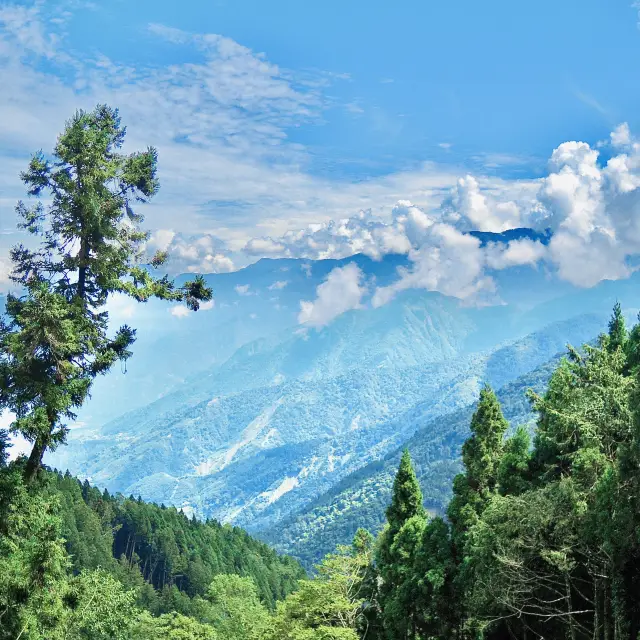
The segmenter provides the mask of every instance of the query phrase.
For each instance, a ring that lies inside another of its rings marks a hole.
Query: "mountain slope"
[[[319,496],[351,472],[388,454],[413,435],[419,423],[472,403],[484,381],[500,387],[543,362],[562,349],[567,334],[577,343],[592,337],[603,324],[603,316],[587,315],[552,325],[527,337],[481,351],[470,351],[465,347],[474,325],[443,297],[409,295],[379,312],[390,317],[379,322],[375,314],[347,314],[325,331],[295,334],[275,345],[259,343],[245,346],[224,365],[194,379],[143,410],[126,415],[99,431],[77,430],[71,433],[70,444],[55,463],[112,490],[140,494],[154,501],[174,504],[203,516],[212,516],[257,531],[271,526]]]
[[[311,503],[301,512],[286,518],[275,527],[260,533],[260,538],[275,546],[279,551],[291,554],[309,568],[337,545],[348,543],[353,537],[358,527],[363,527],[375,533],[384,525],[385,512],[390,500],[393,481],[403,449],[407,447],[410,451],[416,472],[424,492],[425,506],[431,511],[441,513],[450,499],[451,481],[460,468],[458,459],[460,447],[468,435],[471,418],[476,403],[426,422],[415,416],[417,431],[406,443],[380,460],[371,463],[346,477],[329,491]],[[541,366],[499,389],[497,393],[505,416],[512,426],[529,423],[535,418],[525,393],[529,389],[542,393],[561,356],[556,356]]]

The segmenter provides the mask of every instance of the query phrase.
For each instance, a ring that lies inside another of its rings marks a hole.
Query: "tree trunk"
[[[611,640],[610,629],[611,629],[610,612],[610,599],[608,585],[608,579],[605,579],[604,583],[603,598],[603,616],[604,636],[604,640]]]
[[[600,578],[596,577],[594,579],[594,611],[593,634],[593,640],[600,640],[600,623],[599,618],[600,596],[600,591],[599,586]]]
[[[41,465],[42,460],[46,447],[41,437],[37,437],[35,441],[24,472],[24,479],[27,484],[34,480]]]
[[[576,635],[573,614],[571,596],[571,588],[568,574],[565,574],[565,586],[566,590],[567,610],[569,626],[570,636],[570,640],[576,640]]]

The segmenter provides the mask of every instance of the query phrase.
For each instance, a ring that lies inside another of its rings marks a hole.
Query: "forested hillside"
[[[629,333],[617,304],[607,333],[557,362],[544,393],[528,392],[536,418],[532,437],[526,425],[511,430],[497,395],[486,385],[470,418],[470,433],[462,447],[462,465],[452,484],[452,497],[442,515],[429,515],[408,449],[403,451],[388,501],[385,524],[377,539],[359,528],[351,545],[341,547],[321,561],[313,578],[304,578],[295,562],[280,557],[239,530],[213,522],[198,522],[177,511],[101,492],[68,476],[42,470],[25,485],[26,459],[6,465],[6,435],[2,435],[0,479],[0,638],[174,639],[178,638],[252,640],[487,640],[547,638],[574,640],[637,640],[640,634],[640,598],[637,584],[640,530],[640,417],[638,407],[640,364],[640,323]],[[522,415],[523,401],[502,393],[508,412]]]
[[[526,392],[522,381],[498,395],[485,383],[477,405],[453,415],[447,425],[430,424],[437,438],[409,423],[429,414],[440,393],[457,384],[455,375],[403,412],[409,443],[419,462],[419,475],[405,447],[389,492],[390,469],[398,462],[398,453],[379,464],[380,491],[387,491],[386,522],[376,538],[364,529],[324,558],[309,578],[292,559],[282,558],[244,532],[214,521],[199,521],[176,510],[101,491],[43,466],[44,454],[65,445],[71,422],[89,397],[95,379],[129,359],[137,331],[126,324],[113,331],[105,303],[117,293],[138,301],[180,301],[196,312],[213,294],[201,276],[178,284],[140,264],[145,235],[131,206],[152,197],[157,190],[155,149],[123,156],[120,152],[125,134],[117,111],[103,105],[89,113],[77,112],[58,139],[52,161],[37,153],[21,176],[31,196],[49,193],[52,204],[17,205],[20,226],[41,241],[36,250],[19,245],[13,249],[11,278],[18,291],[8,295],[0,326],[0,408],[13,414],[10,429],[31,444],[30,453],[8,463],[8,434],[0,429],[0,640],[493,640],[545,638],[573,640],[639,640],[640,626],[640,323],[628,332],[620,305],[616,303],[607,331],[582,349],[569,347],[566,357],[538,370],[528,381],[535,390]],[[548,361],[562,324],[557,322],[551,331],[516,341],[488,353],[477,371],[504,384],[528,371],[526,354],[542,345]],[[352,524],[379,527],[379,516],[372,513]],[[163,265],[167,255],[159,252],[149,259],[155,270]],[[439,516],[427,511],[419,479],[427,483],[426,502]],[[513,423],[524,422],[511,430],[499,398]],[[454,455],[463,437],[460,465]],[[448,493],[445,482],[458,469]],[[140,462],[154,449],[139,451]],[[407,372],[392,383],[411,380]]]
[[[303,511],[287,519],[276,527],[260,534],[260,538],[275,546],[279,551],[293,555],[309,568],[337,545],[348,543],[361,527],[373,533],[379,532],[384,524],[386,507],[391,497],[393,481],[404,448],[411,450],[414,467],[422,489],[425,509],[434,514],[443,514],[451,496],[451,482],[461,468],[460,449],[469,432],[469,425],[477,403],[428,421],[406,443],[383,459],[367,465],[347,477]],[[499,389],[496,393],[506,418],[513,429],[520,425],[532,423],[536,417],[526,394],[528,390],[543,393],[554,370],[561,359],[559,354],[543,365]],[[421,423],[418,406],[411,417],[417,423]]]
[[[210,520],[203,522],[186,516],[174,508],[145,503],[140,499],[111,496],[66,474],[53,473],[47,476],[45,489],[51,500],[60,503],[61,532],[75,572],[102,567],[122,577],[123,571],[137,583],[141,579],[155,588],[155,593],[145,587],[146,606],[155,612],[165,610],[168,606],[164,600],[204,595],[214,576],[233,573],[253,578],[262,601],[269,607],[292,591],[297,581],[304,573],[295,560],[279,556],[268,546],[253,539],[244,530]]]

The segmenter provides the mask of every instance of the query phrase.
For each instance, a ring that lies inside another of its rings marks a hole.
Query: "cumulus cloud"
[[[189,316],[191,312],[185,305],[174,305],[169,310],[171,314],[175,317],[179,318],[183,318]]]
[[[429,237],[422,246],[409,254],[412,264],[411,268],[399,270],[400,277],[398,281],[388,286],[377,289],[371,301],[375,308],[389,302],[398,292],[408,289],[421,288],[464,299],[479,298],[480,294],[495,292],[495,284],[492,279],[484,274],[484,254],[479,240],[471,235],[463,233],[448,224],[437,223],[430,229]]]
[[[535,265],[546,256],[546,247],[540,241],[523,238],[523,239],[510,241],[507,245],[495,243],[489,243],[485,250],[486,263],[489,268],[499,270],[515,266],[530,265]]]
[[[556,266],[559,277],[578,286],[590,287],[605,279],[621,279],[631,274],[627,258],[640,253],[640,223],[638,215],[639,177],[638,148],[632,148],[629,155],[624,154],[611,158],[603,168],[598,161],[599,152],[583,142],[568,142],[562,144],[553,152],[550,163],[551,173],[543,180],[538,199],[545,209],[549,225],[554,232],[549,245],[548,258]],[[617,128],[618,134],[611,137],[627,143],[631,142],[630,134]]]
[[[626,122],[619,125],[611,132],[610,136],[611,144],[615,147],[623,147],[629,145],[631,142],[631,135],[629,126]]]
[[[339,267],[332,270],[324,282],[316,288],[316,299],[312,301],[301,301],[300,306],[300,312],[298,318],[299,323],[315,327],[325,326],[338,316],[350,310],[360,308],[362,299],[366,292],[366,287],[362,284],[363,274],[357,265],[351,263],[343,267]]]
[[[520,211],[517,204],[511,201],[503,202],[497,201],[481,191],[478,180],[468,174],[465,178],[460,178],[449,200],[445,202],[445,209],[449,215],[449,219],[459,223],[471,230],[495,232],[500,232],[521,226],[522,222]]]
[[[303,230],[263,239],[278,255],[314,258],[342,258],[359,252],[377,258],[389,253],[403,253],[409,255],[411,267],[399,273],[399,281],[374,293],[374,304],[382,304],[402,289],[421,287],[468,300],[483,298],[492,291],[493,284],[486,271],[547,262],[560,278],[580,287],[590,287],[605,279],[625,278],[631,273],[630,258],[640,254],[640,146],[625,122],[611,133],[610,147],[618,151],[603,164],[598,150],[585,142],[571,141],[560,144],[551,155],[548,175],[536,181],[510,181],[499,186],[488,184],[473,176],[461,177],[439,206],[429,208],[418,206],[407,200],[399,200],[385,219],[368,210],[351,217],[309,226]],[[517,227],[530,227],[553,232],[548,245],[527,238],[501,243],[489,242],[484,247],[466,232],[471,230],[500,232]]]
[[[232,260],[226,253],[228,249],[223,241],[209,234],[204,234],[188,236],[166,229],[159,229],[152,234],[147,244],[148,253],[152,254],[156,251],[168,251],[169,257],[165,267],[172,273],[223,273],[233,271],[235,267]]]
[[[147,217],[156,229],[148,249],[167,249],[172,256],[167,268],[175,273],[218,272],[234,270],[235,252],[243,247],[247,256],[288,256],[314,259],[339,258],[362,252],[376,259],[391,252],[408,254],[412,267],[400,275],[396,288],[379,294],[378,299],[410,286],[426,286],[468,300],[489,294],[492,285],[484,271],[545,260],[555,267],[558,276],[580,286],[591,286],[605,278],[624,278],[630,273],[629,258],[640,253],[640,147],[626,122],[612,132],[607,147],[614,155],[604,164],[596,149],[585,142],[570,141],[558,146],[550,159],[548,176],[538,180],[501,180],[426,163],[416,168],[356,183],[321,178],[302,171],[309,153],[286,137],[289,127],[317,121],[330,100],[321,93],[330,76],[303,78],[270,62],[267,57],[219,34],[190,33],[158,24],[148,26],[149,47],[160,41],[196,51],[193,59],[163,66],[134,67],[116,63],[100,53],[77,53],[65,47],[65,25],[70,7],[82,4],[64,0],[54,8],[44,1],[0,6],[0,136],[1,217],[23,195],[15,160],[38,148],[51,149],[62,124],[77,107],[90,108],[98,102],[118,104],[130,132],[127,151],[153,144],[159,149],[161,191]],[[498,232],[518,226],[550,227],[554,232],[548,247],[523,240],[504,245],[479,246],[463,232],[473,230]],[[459,275],[445,278],[442,267],[459,263]],[[6,283],[6,265],[0,262],[0,286]]]

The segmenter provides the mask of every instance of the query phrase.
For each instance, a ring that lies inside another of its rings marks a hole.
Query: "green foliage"
[[[623,349],[625,347],[628,337],[625,321],[620,304],[616,302],[608,327],[608,336],[609,340],[607,345],[608,351],[614,351],[619,348]]]
[[[34,444],[24,476],[31,481],[37,472],[46,449],[54,449],[66,440],[65,420],[74,419],[76,410],[85,402],[95,377],[108,371],[116,361],[128,359],[136,330],[124,325],[112,334],[105,305],[112,294],[121,293],[143,302],[152,297],[168,300],[184,300],[189,308],[197,311],[200,301],[212,298],[201,277],[178,288],[166,277],[155,279],[141,264],[148,234],[140,229],[142,217],[132,211],[133,202],[146,202],[158,191],[156,149],[125,155],[119,152],[126,136],[117,111],[101,104],[91,112],[77,111],[58,139],[50,161],[41,152],[34,155],[21,177],[30,196],[48,195],[52,203],[46,208],[39,202],[31,206],[17,203],[18,224],[40,242],[34,251],[20,244],[11,251],[13,281],[23,289],[21,295],[7,295],[4,318],[0,321],[0,409],[8,409],[17,416],[11,428]],[[151,263],[160,265],[163,256],[156,256]]]
[[[207,591],[206,598],[211,604],[208,615],[209,620],[221,636],[230,640],[257,640],[261,637],[268,625],[268,611],[260,601],[255,584],[251,578],[230,574],[220,574],[214,578]]]
[[[386,515],[389,526],[390,537],[392,538],[397,534],[407,521],[415,516],[424,518],[424,508],[422,502],[422,493],[410,457],[409,452],[406,448],[402,455],[399,468],[394,481],[392,499]]]
[[[65,595],[65,602],[70,611],[65,622],[65,640],[128,640],[130,624],[137,612],[135,607],[136,593],[132,590],[124,590],[122,584],[113,576],[102,570],[85,571],[70,579],[68,589]]]
[[[131,631],[130,640],[216,640],[217,635],[212,627],[175,612],[163,615],[157,618],[152,617],[148,612],[143,612]]]
[[[57,516],[57,505],[44,499],[42,495],[30,493],[22,483],[19,472],[14,469],[0,473],[0,638],[13,640],[21,635],[30,639],[44,639],[60,637],[65,615],[65,601],[68,560],[60,533],[60,520]]]
[[[404,450],[394,483],[392,501],[387,513],[388,526],[381,533],[377,551],[377,568],[381,581],[379,592],[379,603],[382,611],[381,620],[387,638],[416,638],[418,613],[416,607],[416,577],[414,566],[426,522],[421,492],[408,450]]]
[[[250,537],[243,530],[211,520],[204,522],[189,518],[174,508],[163,508],[134,499],[112,496],[74,478],[68,474],[49,474],[48,494],[61,504],[62,531],[74,570],[104,568],[117,576],[126,585],[139,591],[139,604],[157,613],[167,613],[173,610],[189,615],[195,596],[205,597],[216,575],[234,573],[253,580],[259,599],[269,608],[292,591],[304,573],[299,564],[290,558],[279,556],[266,545]]]
[[[527,429],[523,426],[519,426],[513,435],[505,441],[502,456],[497,471],[497,478],[500,494],[506,494],[517,495],[527,489],[530,483],[529,475],[531,438]]]
[[[265,640],[358,640],[360,631],[366,636],[369,622],[365,613],[366,597],[372,556],[371,541],[364,532],[360,532],[351,547],[340,546],[336,553],[328,555],[317,567],[317,574],[315,578],[300,581],[298,590],[279,603],[269,629],[264,636]]]

